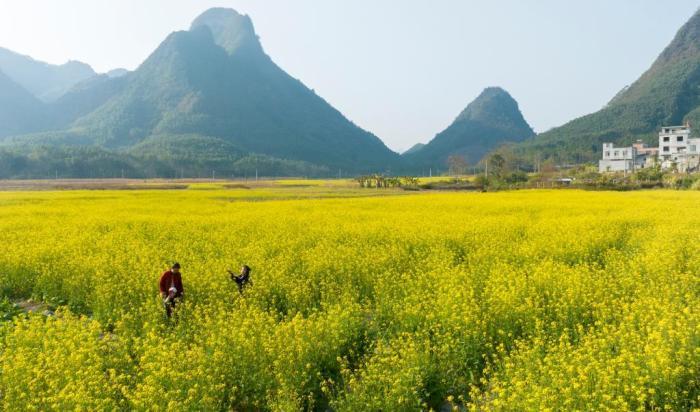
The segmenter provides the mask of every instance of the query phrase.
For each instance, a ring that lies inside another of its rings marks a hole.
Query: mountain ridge
[[[88,144],[111,150],[127,150],[154,136],[190,136],[177,141],[191,143],[193,148],[209,147],[213,141],[216,147],[255,154],[310,163],[356,173],[396,170],[403,164],[400,156],[392,151],[376,136],[360,128],[298,80],[290,76],[272,61],[262,48],[249,17],[228,9],[211,9],[194,19],[190,29],[171,33],[137,69],[121,77],[93,80],[83,91],[83,99],[93,103],[80,106],[64,119],[53,120],[52,125],[60,125],[64,130],[51,130],[23,138],[19,136],[10,140],[19,146],[24,141],[45,145]],[[61,103],[72,98],[79,102],[77,91],[71,91]],[[206,143],[195,144],[196,135]],[[168,145],[149,145],[154,148]]]
[[[5,48],[0,47],[0,70],[43,102],[51,102],[56,100],[75,85],[96,75],[93,69],[88,65],[79,61],[71,60],[61,65],[54,65],[36,60],[29,56],[20,54]]]
[[[474,164],[490,151],[507,142],[518,142],[534,136],[534,132],[524,118],[517,103],[508,92],[499,87],[488,87],[482,91],[480,95],[466,106],[446,129],[439,133],[428,143],[416,151],[404,153],[404,158],[419,167],[425,168],[446,169],[448,156],[455,155],[463,156],[468,163]]]
[[[32,131],[36,130],[40,127],[36,122],[36,118],[41,118],[45,115],[43,104],[27,90],[0,70],[0,138],[20,132]]]
[[[634,82],[620,91],[600,110],[572,120],[563,125],[540,134],[534,138],[517,146],[516,150],[523,155],[553,157],[562,162],[596,161],[599,156],[602,143],[629,144],[639,138],[654,145],[658,129],[665,125],[683,124],[687,121],[694,123],[700,122],[700,9],[679,30],[671,42],[659,55],[647,70]]]

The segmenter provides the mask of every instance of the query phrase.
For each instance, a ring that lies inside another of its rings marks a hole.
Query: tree
[[[506,160],[500,153],[496,153],[492,155],[488,158],[490,173],[494,176],[498,178],[502,177],[507,171],[507,167]]]
[[[550,174],[556,172],[556,166],[554,162],[550,157],[543,162],[541,163],[540,170],[541,174]]]
[[[447,163],[449,170],[450,175],[458,175],[465,174],[468,166],[467,162],[464,156],[458,155],[452,155],[447,158]]]

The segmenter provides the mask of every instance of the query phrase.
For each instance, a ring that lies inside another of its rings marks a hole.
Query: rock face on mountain
[[[449,127],[434,137],[429,143],[417,150],[406,152],[403,156],[410,164],[424,168],[445,169],[448,157],[452,155],[462,156],[470,163],[476,163],[488,152],[507,142],[519,142],[534,136],[534,132],[525,120],[519,109],[517,103],[505,90],[495,87],[486,89],[472,102],[464,109]]]
[[[613,142],[619,144],[629,143],[637,139],[643,139],[651,143],[655,142],[658,129],[665,125],[678,125],[688,121],[694,124],[700,124],[700,10],[680,30],[671,43],[644,74],[635,82],[621,91],[601,110],[574,120],[562,126],[541,134],[534,139],[523,144],[519,149],[562,158],[562,160],[593,160],[599,157],[602,142]]]
[[[54,101],[64,94],[75,85],[96,75],[92,68],[87,64],[75,61],[71,61],[61,65],[53,65],[35,60],[30,57],[19,54],[0,47],[0,70],[13,80],[40,100],[46,102]]]

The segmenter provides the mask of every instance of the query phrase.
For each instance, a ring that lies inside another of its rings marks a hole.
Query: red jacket
[[[161,294],[166,297],[169,293],[170,286],[174,286],[176,289],[175,297],[180,297],[183,295],[184,291],[181,275],[180,273],[175,273],[170,270],[166,270],[161,276],[159,284]]]

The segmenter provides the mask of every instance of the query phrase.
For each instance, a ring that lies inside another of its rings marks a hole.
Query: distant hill
[[[97,75],[77,84],[55,101],[46,105],[49,113],[49,127],[46,129],[58,129],[67,127],[72,124],[75,120],[92,112],[101,106],[125,88],[127,83],[127,76],[122,76],[112,77],[107,74]]]
[[[417,150],[408,151],[402,155],[412,166],[426,168],[445,169],[447,160],[450,155],[462,155],[468,163],[473,164],[477,162],[488,152],[507,142],[519,142],[534,136],[534,132],[522,116],[517,103],[505,90],[495,87],[486,89],[472,102],[464,109],[448,128],[438,134],[426,145]]]
[[[661,54],[647,71],[635,82],[621,91],[601,110],[574,120],[562,126],[541,134],[535,138],[520,145],[517,149],[524,154],[528,154],[554,157],[562,161],[597,160],[603,142],[613,142],[617,144],[626,144],[638,139],[643,139],[650,143],[655,143],[658,129],[665,125],[678,125],[688,121],[700,125],[700,10],[679,30],[671,43]]]
[[[77,84],[60,98],[47,105],[48,116],[39,123],[48,125],[29,135],[12,136],[4,144],[24,149],[47,146],[93,146],[109,151],[150,156],[168,162],[175,156],[185,165],[189,159],[204,168],[208,157],[212,157],[212,166],[220,167],[222,159],[242,159],[249,156],[261,165],[274,165],[274,170],[301,170],[305,164],[314,173],[324,170],[334,174],[340,169],[348,173],[396,171],[402,167],[402,158],[386,147],[377,137],[355,125],[314,92],[279,68],[264,52],[250,18],[230,9],[215,8],[207,11],[195,19],[190,30],[172,33],[134,72],[118,72],[92,77]]]
[[[46,117],[46,110],[42,102],[41,102],[20,85],[11,79],[0,70],[0,138],[20,133],[26,133],[40,129],[42,125],[37,123]]]
[[[87,64],[75,61],[70,61],[62,65],[54,65],[38,61],[31,58],[0,47],[0,70],[40,100],[46,102],[54,101],[64,94],[75,85],[96,75],[92,68]]]
[[[402,153],[402,155],[414,154],[422,149],[427,145],[423,143],[417,143],[410,148]]]
[[[128,74],[129,72],[128,70],[121,68],[116,68],[118,69],[114,69],[107,72],[106,75],[111,78],[116,78],[124,76]]]

